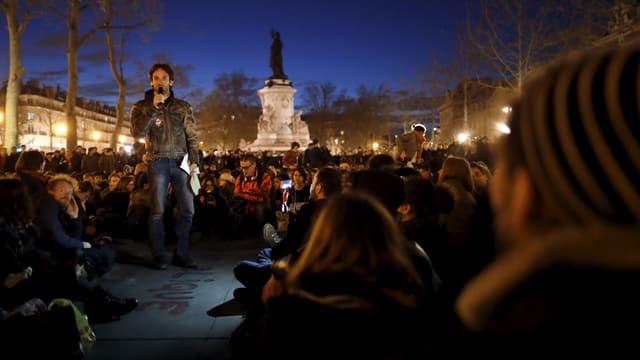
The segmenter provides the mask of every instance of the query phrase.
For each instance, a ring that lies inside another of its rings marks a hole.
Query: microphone
[[[164,90],[163,87],[158,87],[157,92],[157,94],[161,94],[160,95],[164,94]],[[161,101],[156,104],[157,107],[162,109],[163,107],[164,109],[164,101]]]

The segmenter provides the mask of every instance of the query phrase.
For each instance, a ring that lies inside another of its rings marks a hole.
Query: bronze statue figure
[[[287,79],[287,76],[284,72],[283,66],[282,47],[282,43],[280,39],[280,34],[276,31],[272,31],[272,37],[273,41],[271,46],[270,65],[272,70],[272,74],[271,79]]]

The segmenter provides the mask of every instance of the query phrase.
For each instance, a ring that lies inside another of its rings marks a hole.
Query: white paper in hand
[[[200,185],[200,181],[198,176],[199,172],[198,166],[194,166],[194,167],[190,175],[190,187],[194,195],[198,195],[199,191],[201,187]]]
[[[185,173],[190,174],[190,168],[188,160],[188,154],[185,154],[185,155],[181,163],[180,167]]]

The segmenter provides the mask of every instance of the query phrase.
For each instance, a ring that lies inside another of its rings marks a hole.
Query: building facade
[[[24,145],[29,149],[35,149],[49,151],[66,147],[67,136],[66,115],[64,111],[64,94],[51,88],[35,88],[26,85],[18,100],[18,146]],[[116,109],[96,101],[90,101],[79,97],[76,107],[76,113],[78,145],[86,148],[96,146],[99,151],[110,146],[110,141],[116,125]],[[120,134],[117,139],[116,147],[131,147],[135,141],[130,134],[130,121],[126,118],[120,129]]]

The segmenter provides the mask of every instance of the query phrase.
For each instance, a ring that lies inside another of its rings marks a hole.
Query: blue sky
[[[403,79],[412,79],[417,70],[431,63],[433,54],[446,55],[452,53],[455,46],[456,30],[464,19],[464,1],[406,0],[355,0],[293,1],[265,0],[207,1],[167,0],[160,30],[149,35],[147,41],[132,35],[127,46],[129,62],[125,70],[127,77],[140,76],[131,62],[137,60],[149,65],[153,62],[153,54],[165,53],[173,65],[190,65],[189,78],[193,87],[200,87],[209,93],[214,78],[224,72],[243,71],[247,76],[265,79],[272,73],[269,67],[270,30],[274,28],[280,31],[283,44],[284,70],[299,90],[309,81],[332,81],[339,88],[351,92],[359,85],[375,86],[385,84],[398,89]],[[59,18],[50,17],[31,21],[24,35],[24,62],[27,69],[25,79],[38,78],[49,85],[66,87],[66,29]],[[104,37],[100,32],[90,44],[81,50],[80,75],[81,96],[114,103],[116,87],[106,60],[105,51],[101,44]],[[2,26],[0,37],[0,80],[6,80],[8,69],[8,46],[6,26]],[[177,82],[175,92],[186,92],[184,85]]]

